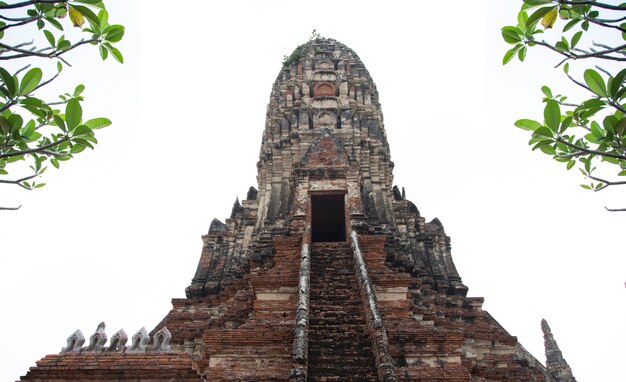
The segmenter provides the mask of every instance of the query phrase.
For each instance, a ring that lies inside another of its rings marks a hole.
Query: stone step
[[[310,381],[377,381],[371,341],[367,327],[365,314],[358,287],[350,246],[346,243],[313,243],[311,255],[311,285],[310,296],[308,376]]]

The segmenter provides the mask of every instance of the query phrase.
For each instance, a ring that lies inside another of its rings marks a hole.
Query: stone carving
[[[107,340],[107,336],[105,332],[105,323],[101,322],[98,326],[95,333],[90,337],[90,341],[89,346],[84,350],[89,351],[98,351],[102,350]]]
[[[165,326],[158,331],[154,334],[153,341],[153,347],[152,345],[153,350],[161,351],[165,352],[169,352],[170,348],[169,345],[171,338],[171,333]]]
[[[132,337],[132,345],[128,352],[145,352],[145,351],[150,340],[149,335],[144,326],[140,330],[135,333]]]
[[[219,233],[226,232],[228,229],[227,225],[223,223],[219,220],[217,219],[213,219],[210,225],[209,232],[210,233]]]
[[[123,329],[120,329],[111,337],[109,346],[106,351],[124,351],[125,349],[125,345],[128,339],[127,335]]]
[[[255,187],[251,186],[248,191],[247,193],[246,200],[256,200],[258,194],[258,190]]]
[[[67,346],[62,348],[61,353],[74,352],[100,352],[104,351],[111,352],[147,352],[145,351],[169,352],[170,348],[169,344],[171,339],[171,334],[166,327],[162,328],[153,335],[153,345],[149,347],[150,337],[144,326],[132,336],[132,344],[129,349],[126,345],[128,338],[126,332],[122,329],[119,330],[111,337],[109,346],[105,348],[105,344],[107,340],[107,336],[105,332],[105,323],[103,322],[98,325],[97,331],[90,337],[90,343],[88,347],[82,348],[85,338],[81,331],[77,330],[67,338]]]
[[[81,331],[78,329],[67,338],[67,347],[62,348],[61,352],[76,352],[80,350],[85,341],[85,338]]]

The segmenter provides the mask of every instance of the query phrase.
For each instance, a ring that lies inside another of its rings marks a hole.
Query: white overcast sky
[[[59,352],[69,334],[80,328],[87,337],[105,320],[109,336],[122,327],[130,336],[144,325],[150,331],[171,308],[170,299],[183,297],[201,253],[201,238],[213,218],[226,219],[236,197],[244,197],[249,186],[256,185],[256,164],[270,89],[280,69],[282,57],[307,40],[314,29],[351,47],[361,58],[378,87],[395,169],[395,183],[406,188],[406,193],[428,221],[438,216],[452,239],[454,260],[471,296],[485,296],[485,309],[541,361],[545,362],[540,320],[546,317],[563,352],[579,381],[625,380],[626,336],[624,225],[626,214],[608,214],[603,206],[626,207],[622,188],[594,193],[580,189],[580,174],[527,147],[528,134],[512,126],[519,117],[542,119],[541,85],[552,84],[556,92],[572,93],[553,57],[532,49],[525,64],[500,65],[507,46],[500,38],[500,27],[514,23],[520,1],[502,0],[429,2],[369,1],[191,1],[179,2],[107,0],[111,21],[126,25],[126,35],[120,46],[127,63],[100,62],[95,48],[68,57],[74,66],[52,85],[54,95],[71,89],[80,82],[86,85],[85,117],[108,116],[115,124],[99,132],[96,150],[83,153],[57,170],[51,168],[42,179],[48,186],[32,192],[3,186],[0,192],[0,205],[24,205],[18,212],[0,212],[0,326],[4,332],[0,361],[0,380],[15,380],[44,355]]]

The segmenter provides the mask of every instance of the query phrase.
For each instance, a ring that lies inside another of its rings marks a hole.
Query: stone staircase
[[[327,242],[323,243],[313,243],[311,254],[311,280],[309,330],[308,381],[378,381],[370,337],[367,331],[365,314],[358,287],[351,250],[348,242]]]

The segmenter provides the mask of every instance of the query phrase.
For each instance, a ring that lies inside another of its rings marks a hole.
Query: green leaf
[[[75,88],[74,93],[74,97],[77,97],[81,95],[85,88],[85,86],[81,84],[80,84]]]
[[[84,145],[80,144],[75,144],[71,147],[70,152],[73,154],[79,153],[83,151],[86,147]]]
[[[46,17],[45,20],[59,30],[63,31],[63,27],[61,23],[60,23],[56,20],[54,18]],[[43,28],[43,24],[42,22],[42,26]],[[41,29],[41,28],[42,27],[38,28]]]
[[[1,131],[3,135],[8,135],[10,132],[12,127],[11,124],[8,119],[7,120],[4,116],[0,116],[0,133]]]
[[[549,139],[542,139],[544,140],[540,140],[532,149],[533,151],[544,146],[553,144],[553,140]]]
[[[53,114],[53,119],[56,124],[62,131],[66,132],[67,130],[67,128],[64,121],[60,116],[55,114],[54,116]]]
[[[60,50],[68,50],[71,46],[71,42],[68,40],[61,40],[58,42],[57,49]]]
[[[103,26],[109,25],[108,24],[108,12],[105,10],[103,9],[98,12],[98,17],[100,21],[100,25]]]
[[[590,186],[586,184],[580,184],[581,187],[585,189],[591,190],[592,189],[591,186]]]
[[[556,155],[556,151],[555,150],[552,146],[547,145],[540,148],[540,150],[546,154],[551,155]]]
[[[84,122],[86,123],[83,124],[92,129],[100,129],[108,126],[112,123],[109,119],[105,118],[95,118]]]
[[[505,54],[503,58],[503,65],[505,65],[509,62],[510,62],[517,52],[523,45],[521,44],[519,44],[517,45],[505,53]]]
[[[562,41],[558,41],[555,45],[555,49],[560,52],[567,52],[569,51],[569,47],[567,43]]]
[[[515,122],[515,126],[521,129],[530,131],[534,131],[538,129],[538,128],[542,126],[539,122],[533,120],[525,119],[521,119]]]
[[[116,48],[111,46],[107,46],[107,48],[110,52],[113,57],[119,62],[123,64],[124,60],[121,52]]]
[[[593,133],[589,133],[584,136],[584,138],[590,142],[595,144],[599,144],[601,143],[597,137],[596,139],[596,137]]]
[[[624,134],[626,131],[626,117],[623,118],[622,118],[615,124],[615,128],[614,128],[616,135],[621,136],[619,137],[624,136]]]
[[[82,109],[78,100],[76,99],[71,99],[66,106],[66,110],[65,114],[66,118],[67,126],[69,130],[73,130],[75,127],[79,125],[82,117]]]
[[[24,75],[20,84],[20,88],[19,93],[20,96],[26,95],[32,92],[39,84],[41,80],[42,76],[42,69],[35,67],[30,70]]]
[[[108,50],[102,45],[100,45],[99,48],[99,50],[102,60],[106,60],[106,59],[108,56]]]
[[[590,109],[597,108],[601,108],[606,105],[606,102],[602,100],[593,98],[582,102],[578,108],[576,109],[579,110]]]
[[[544,85],[544,86],[541,87],[542,92],[549,98],[553,98],[553,96],[550,88],[549,87]]]
[[[626,78],[626,69],[622,69],[613,79],[609,90],[610,95],[612,98],[616,98],[619,91],[622,86],[624,81]]]
[[[564,67],[563,68],[565,74],[566,72],[566,75],[569,71],[569,63],[565,63]]]
[[[54,167],[58,169],[59,167],[59,163],[57,159],[55,158],[51,158],[51,162]]]
[[[584,73],[584,78],[585,82],[592,92],[593,92],[597,95],[602,97],[606,97],[606,87],[604,81],[599,73],[592,69],[587,69]]]
[[[599,140],[600,139],[604,138],[604,133],[602,129],[599,124],[595,121],[593,121],[591,125],[591,132],[595,138]]]
[[[575,164],[576,163],[575,160],[570,160],[569,162],[568,160],[567,166],[567,170],[570,170]]]
[[[541,127],[537,128],[534,132],[536,135],[546,137],[553,138],[553,134],[554,135],[553,131],[545,126],[539,126]]]
[[[559,130],[559,134],[561,134],[570,127],[571,124],[573,119],[572,116],[568,116],[561,122]]]
[[[44,30],[43,32],[46,38],[52,47],[56,46],[55,45],[55,38],[53,34],[49,31],[48,30]]]
[[[44,187],[46,183],[40,183],[36,184],[34,188],[39,188]]]
[[[88,135],[92,135],[94,134],[92,130],[93,129],[91,129],[85,125],[78,125],[72,132],[74,136]]]
[[[581,37],[583,32],[581,31],[577,31],[579,32],[575,33],[571,40],[571,42],[570,44],[572,49],[576,46],[579,41]]]
[[[572,28],[582,20],[580,19],[573,19],[567,23],[564,27],[562,31],[562,32],[566,32]]]
[[[528,19],[528,14],[524,11],[520,11],[518,14],[518,27],[519,27],[521,31],[525,32],[526,30],[526,23]]]
[[[559,104],[553,100],[548,100],[544,109],[544,118],[546,126],[551,130],[555,132],[558,130],[560,122],[561,117]]]
[[[581,26],[584,31],[588,31],[589,26],[589,22],[585,20],[581,25]]]
[[[106,41],[114,43],[120,41],[124,35],[125,30],[123,26],[119,25],[113,25],[107,28],[108,30],[104,38]]]
[[[503,38],[507,43],[512,44],[516,44],[520,42],[522,33],[520,29],[515,27],[507,26],[508,27],[503,27],[501,32]],[[107,40],[109,40],[108,37]]]
[[[6,70],[2,67],[0,67],[0,76],[6,87],[11,96],[11,97],[15,96],[17,87],[16,81],[14,77]]]
[[[518,51],[518,59],[522,62],[523,62],[526,56],[527,51],[527,47],[525,46]]]

